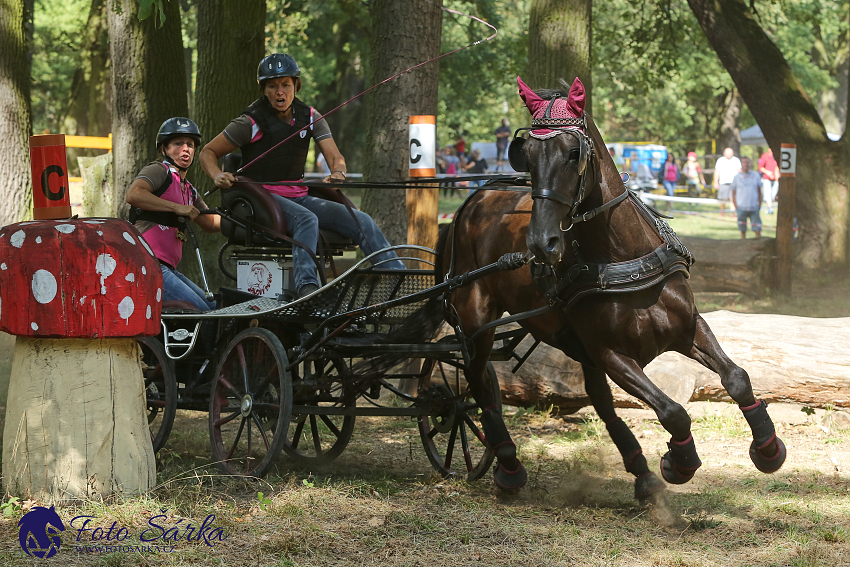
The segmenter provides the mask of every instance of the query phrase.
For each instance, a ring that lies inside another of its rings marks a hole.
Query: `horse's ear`
[[[586,96],[585,89],[582,83],[578,77],[576,77],[569,91],[567,102],[568,108],[572,111],[575,116],[580,117],[585,110]]]
[[[536,111],[548,103],[540,97],[525,84],[519,76],[517,76],[517,81],[519,89],[519,95],[533,116],[536,112]]]

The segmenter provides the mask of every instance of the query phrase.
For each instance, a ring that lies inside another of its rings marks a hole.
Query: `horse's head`
[[[592,175],[593,142],[589,135],[584,109],[585,93],[582,84],[577,77],[568,93],[555,90],[533,91],[518,77],[520,95],[533,116],[532,127],[518,129],[509,149],[509,157],[514,170],[531,172],[533,207],[526,245],[539,261],[554,264],[560,261],[565,251],[564,233],[570,226],[572,214],[586,196],[588,174]],[[529,139],[517,135],[520,130],[529,130]]]

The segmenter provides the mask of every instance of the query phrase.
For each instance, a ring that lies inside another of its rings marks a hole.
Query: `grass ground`
[[[93,528],[125,527],[135,544],[152,516],[166,529],[175,525],[173,551],[95,551],[88,531],[78,543],[76,530],[65,529],[59,555],[43,561],[27,557],[18,544],[18,521],[32,503],[0,501],[0,565],[12,567],[38,565],[110,567],[223,565],[268,566],[427,566],[440,565],[551,566],[788,566],[795,567],[850,566],[850,433],[836,416],[846,415],[818,410],[810,417],[798,406],[775,404],[770,409],[788,449],[788,461],[778,473],[766,476],[755,471],[747,456],[749,440],[741,414],[728,405],[700,403],[687,407],[694,420],[694,434],[704,465],[690,484],[670,488],[670,507],[685,520],[680,529],[661,528],[650,508],[640,506],[632,497],[633,484],[602,425],[588,409],[563,418],[509,409],[507,421],[529,473],[529,484],[517,495],[506,495],[494,488],[491,475],[475,483],[436,477],[424,453],[415,423],[401,418],[359,418],[351,444],[336,462],[324,468],[308,468],[281,457],[266,480],[247,481],[221,477],[210,463],[207,418],[203,413],[180,411],[170,441],[158,458],[158,487],[142,497],[111,503],[89,502],[59,509],[66,527],[73,516],[94,515]],[[822,272],[812,275],[795,274],[793,297],[770,296],[756,300],[739,294],[699,294],[699,308],[826,317],[850,317],[850,280],[845,273]],[[622,410],[621,414],[639,438],[652,468],[656,468],[668,437],[650,411]],[[680,215],[671,223],[680,235],[738,238],[736,224],[716,213],[702,212],[698,215]],[[197,526],[210,516],[228,537],[212,546],[186,539],[182,526]],[[0,335],[0,418],[5,415],[5,395],[13,341]],[[441,212],[452,212],[461,201],[459,197],[441,200]]]

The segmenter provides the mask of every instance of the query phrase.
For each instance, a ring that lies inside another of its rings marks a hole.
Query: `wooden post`
[[[430,247],[435,247],[438,231],[438,203],[439,193],[438,184],[407,189],[406,196],[406,206],[408,221],[408,229],[407,240],[408,244]],[[409,177],[434,177],[436,173],[436,150],[435,117],[430,115],[409,116]],[[433,260],[430,254],[408,251],[405,255],[419,257],[424,259]],[[416,268],[425,268],[425,264],[410,266]]]
[[[796,182],[795,178],[796,164],[796,145],[782,143],[779,162],[780,172],[776,241],[778,258],[777,267],[777,291],[782,294],[791,295],[792,282],[791,278],[792,262],[793,228],[796,211]]]

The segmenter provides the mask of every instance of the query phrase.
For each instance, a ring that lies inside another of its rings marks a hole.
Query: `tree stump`
[[[154,453],[145,416],[144,382],[136,337],[159,334],[162,279],[160,265],[136,230],[126,221],[105,218],[26,222],[0,228],[0,330],[17,336],[8,395],[3,443],[3,489],[14,495],[48,501],[64,501],[144,492],[153,486],[155,479]]]

